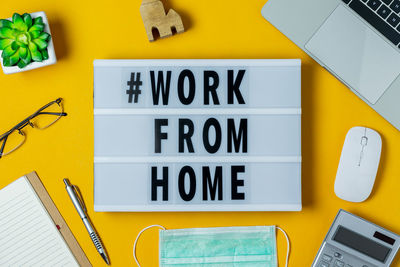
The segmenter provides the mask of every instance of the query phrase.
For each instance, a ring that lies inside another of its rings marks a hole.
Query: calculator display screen
[[[374,259],[383,263],[387,258],[391,250],[391,249],[376,242],[370,239],[348,229],[342,226],[339,226],[334,236],[333,235],[333,240],[343,245],[353,249]]]

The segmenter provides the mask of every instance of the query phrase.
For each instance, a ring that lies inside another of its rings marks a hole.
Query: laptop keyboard
[[[341,0],[346,4],[354,11],[365,20],[379,32],[387,38],[392,43],[400,48],[400,0]]]

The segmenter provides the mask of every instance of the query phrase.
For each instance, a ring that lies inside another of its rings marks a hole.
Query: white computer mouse
[[[335,194],[341,199],[352,202],[361,202],[366,200],[372,192],[380,161],[382,146],[382,140],[380,134],[373,130],[365,127],[355,127],[350,129],[346,136],[336,176],[335,187],[334,185]]]

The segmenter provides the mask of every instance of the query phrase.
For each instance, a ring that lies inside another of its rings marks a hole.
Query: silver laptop
[[[262,13],[266,19],[325,68],[345,84],[355,93],[399,130],[400,128],[400,0],[269,0],[263,8]]]

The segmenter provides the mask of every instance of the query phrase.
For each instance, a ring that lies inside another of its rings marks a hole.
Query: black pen
[[[85,226],[97,250],[101,256],[108,265],[110,265],[110,263],[108,257],[99,237],[98,236],[94,228],[89,219],[87,214],[87,210],[82,198],[78,196],[78,192],[79,192],[74,185],[71,185],[68,179],[64,179],[64,184],[65,182],[67,192],[70,198]]]

